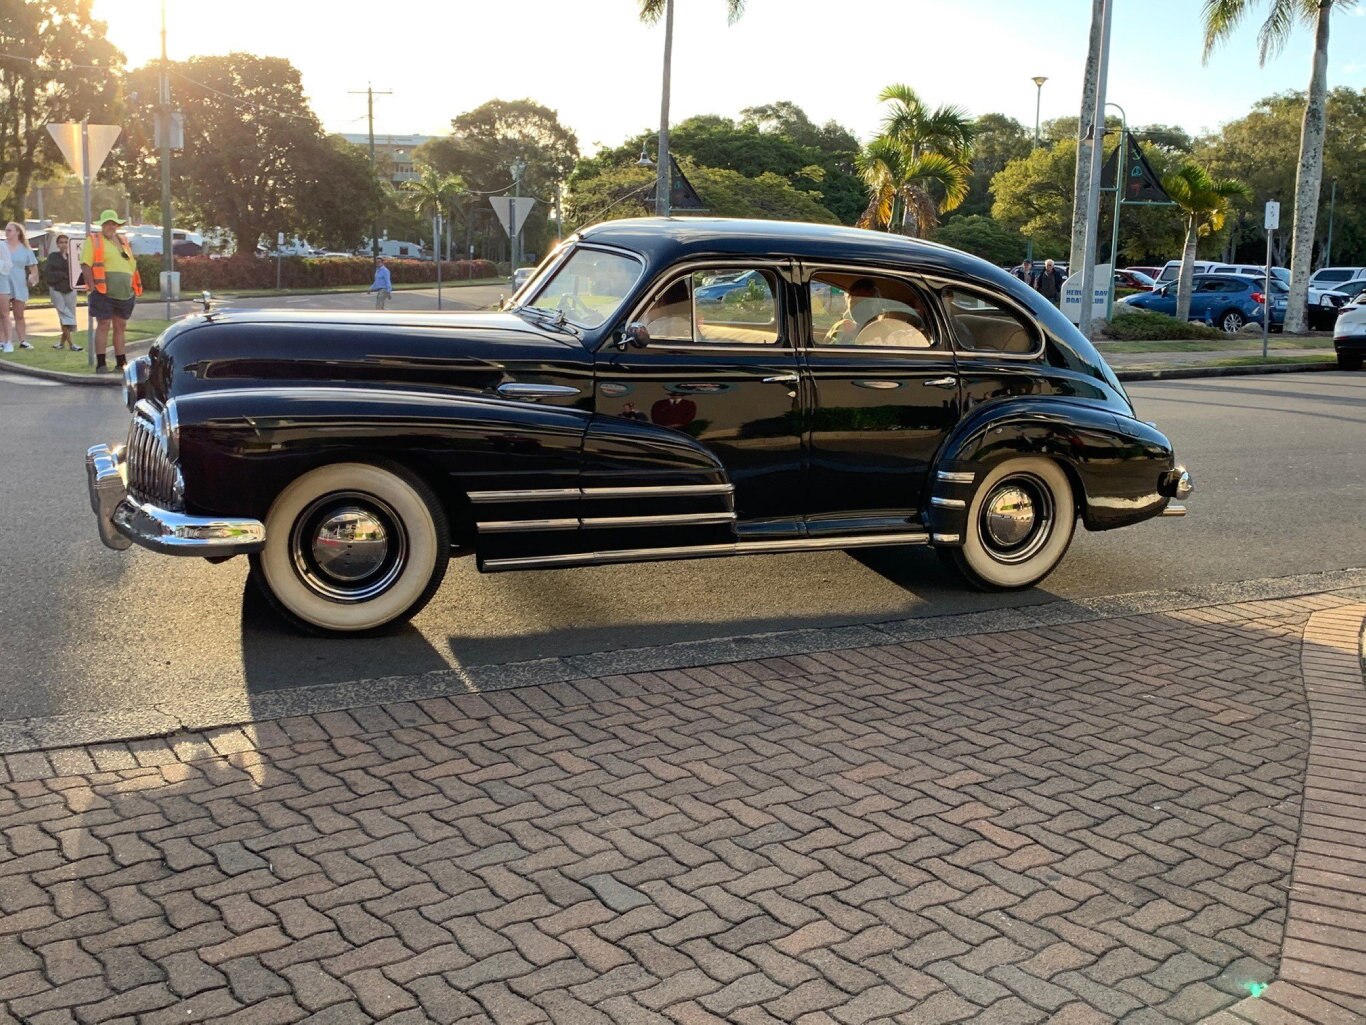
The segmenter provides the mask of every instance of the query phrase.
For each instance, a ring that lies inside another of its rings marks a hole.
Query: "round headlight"
[[[150,373],[150,357],[142,356],[127,363],[124,368],[123,375],[123,389],[124,397],[127,408],[131,412],[139,401],[146,396],[146,388]]]

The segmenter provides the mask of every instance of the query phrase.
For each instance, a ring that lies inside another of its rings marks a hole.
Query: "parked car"
[[[959,251],[896,235],[835,226],[741,220],[652,218],[601,223],[567,239],[508,310],[445,314],[253,311],[216,313],[174,323],[125,373],[128,444],[93,446],[84,459],[99,532],[107,546],[220,559],[248,554],[254,585],[288,621],[313,632],[355,635],[411,618],[437,591],[452,554],[471,553],[481,572],[877,546],[930,546],[982,589],[1017,589],[1037,584],[1064,558],[1077,522],[1100,531],[1172,514],[1193,486],[1166,436],[1142,419],[1102,356],[1048,301],[998,268]],[[755,298],[722,315],[696,298],[701,283],[736,270],[750,277]]]
[[[1249,323],[1261,323],[1264,314],[1265,294],[1265,281],[1241,275],[1221,274],[1200,274],[1193,278],[1189,319],[1207,322],[1233,334]],[[1129,307],[1175,316],[1177,303],[1177,282],[1160,285],[1155,291],[1127,296],[1119,301]],[[1271,328],[1283,325],[1289,289],[1273,277],[1271,284],[1272,308]]]
[[[1155,280],[1147,274],[1131,269],[1114,270],[1114,283],[1117,288],[1123,288],[1141,291],[1152,291],[1156,286]]]
[[[1159,285],[1177,281],[1182,265],[1182,260],[1173,260],[1166,263],[1155,276],[1155,280]],[[1210,273],[1217,264],[1209,261],[1197,261],[1193,261],[1193,273],[1198,274]]]
[[[1322,268],[1316,271],[1310,276],[1309,283],[1310,287],[1322,289],[1339,289],[1343,286],[1357,281],[1366,280],[1366,267],[1335,266]]]
[[[746,271],[738,274],[725,274],[710,278],[696,289],[696,301],[700,304],[720,304],[731,294],[748,289],[752,282],[757,284],[762,278],[757,272]]]
[[[1154,266],[1135,266],[1122,269],[1132,272],[1145,274],[1155,280],[1161,272],[1162,268]]]
[[[1352,300],[1341,309],[1334,326],[1334,348],[1339,368],[1346,370],[1361,370],[1366,356],[1366,280],[1356,282],[1358,287]]]
[[[528,281],[535,272],[536,267],[520,267],[515,269],[509,280],[509,285],[514,294]]]

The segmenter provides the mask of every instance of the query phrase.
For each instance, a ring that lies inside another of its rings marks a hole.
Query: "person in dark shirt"
[[[1052,259],[1046,259],[1043,267],[1035,276],[1031,283],[1036,290],[1056,306],[1058,306],[1064,281],[1064,275],[1056,268]]]

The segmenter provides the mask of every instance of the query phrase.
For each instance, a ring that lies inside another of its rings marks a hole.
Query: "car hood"
[[[151,393],[162,396],[248,384],[342,382],[390,387],[409,386],[485,391],[520,371],[587,366],[592,358],[577,337],[540,328],[514,313],[462,312],[439,314],[302,313],[265,311],[250,313],[217,313],[181,321],[166,331],[152,348]]]

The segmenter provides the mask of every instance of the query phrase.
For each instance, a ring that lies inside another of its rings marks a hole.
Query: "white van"
[[[1366,278],[1366,268],[1360,267],[1326,267],[1320,269],[1312,274],[1309,280],[1310,287],[1320,289],[1332,289],[1350,282]]]
[[[1260,279],[1265,279],[1267,268],[1263,265],[1251,265],[1217,264],[1212,268],[1211,273],[1225,273],[1249,276]],[[1270,267],[1272,277],[1288,287],[1291,280],[1291,275],[1289,269],[1282,267]]]
[[[1158,286],[1178,280],[1182,264],[1182,260],[1173,260],[1167,262],[1156,277]],[[1196,260],[1193,264],[1193,274],[1200,274],[1211,273],[1217,267],[1222,266],[1215,262]]]

